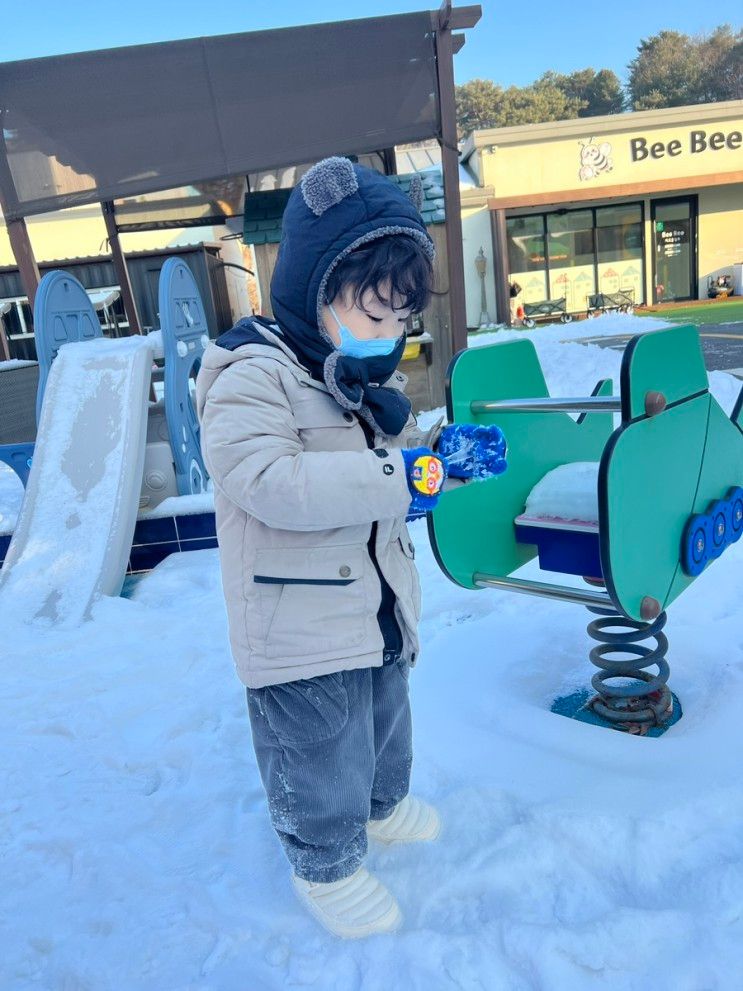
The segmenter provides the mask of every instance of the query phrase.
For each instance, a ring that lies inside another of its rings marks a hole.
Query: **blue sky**
[[[456,82],[461,83],[480,76],[504,85],[529,83],[549,68],[565,73],[588,66],[613,69],[622,78],[640,40],[666,27],[688,33],[708,32],[716,26],[718,17],[734,21],[737,4],[707,7],[696,0],[622,0],[618,3],[574,0],[569,4],[545,0],[506,3],[482,0],[482,18],[455,59]],[[210,4],[208,0],[182,0],[176,3],[153,0],[130,0],[125,4],[87,0],[76,0],[69,5],[42,0],[26,3],[9,0],[13,13],[4,19],[14,27],[0,34],[0,61],[39,57],[76,51],[289,26],[350,18],[385,15],[438,7],[437,3],[396,0],[316,0],[311,5],[304,0],[247,0],[238,4]]]

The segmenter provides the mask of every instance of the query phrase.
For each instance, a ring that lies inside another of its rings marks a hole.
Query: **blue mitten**
[[[506,454],[506,441],[500,429],[494,425],[465,424],[449,425],[443,428],[437,444],[437,452],[445,458],[450,476],[464,479],[483,480],[502,474],[507,469]]]
[[[405,463],[407,484],[412,497],[407,518],[408,520],[418,518],[434,508],[437,502],[444,482],[447,476],[447,466],[444,460],[430,449],[422,448],[406,449],[401,452]]]

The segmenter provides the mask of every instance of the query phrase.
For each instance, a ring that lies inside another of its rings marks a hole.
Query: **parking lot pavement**
[[[743,323],[707,324],[699,332],[707,371],[723,370],[743,379]],[[631,335],[617,335],[615,336],[598,336],[594,338],[580,338],[577,343],[592,344],[622,351]]]

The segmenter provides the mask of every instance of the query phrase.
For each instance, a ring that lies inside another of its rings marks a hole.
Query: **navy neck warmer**
[[[389,355],[361,358],[343,355],[319,334],[317,328],[309,328],[306,334],[297,334],[297,323],[293,319],[291,325],[277,313],[274,304],[274,314],[281,330],[282,338],[295,354],[299,361],[317,381],[323,382],[341,407],[357,412],[374,428],[388,435],[397,435],[403,430],[411,411],[410,401],[401,391],[384,385],[394,372],[401,359],[405,344],[405,335]]]

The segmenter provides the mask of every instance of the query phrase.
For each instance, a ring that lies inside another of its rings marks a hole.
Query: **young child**
[[[273,824],[293,869],[293,883],[302,903],[336,936],[354,937],[397,929],[402,918],[395,897],[362,866],[369,836],[382,842],[434,840],[441,829],[436,810],[408,793],[412,756],[408,674],[417,657],[420,587],[405,517],[434,508],[447,474],[446,451],[453,455],[452,474],[483,477],[503,470],[504,441],[497,428],[443,429],[438,456],[417,430],[397,367],[404,350],[406,317],[423,310],[431,296],[433,245],[415,204],[383,175],[342,158],[329,158],[311,168],[289,197],[270,294],[275,318],[247,317],[206,349],[197,381],[197,400],[205,461],[213,481],[221,565],[233,656],[247,695],[253,742]]]

